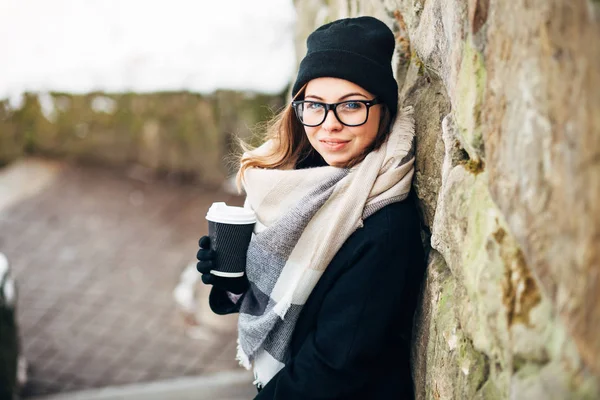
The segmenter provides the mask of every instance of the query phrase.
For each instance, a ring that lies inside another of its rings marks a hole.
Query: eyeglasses
[[[375,98],[371,100],[351,100],[334,103],[327,103],[312,101],[293,101],[292,105],[299,120],[304,126],[315,127],[321,125],[325,120],[331,109],[338,121],[344,125],[353,127],[362,125],[366,123],[368,119],[369,111],[370,107],[380,103],[379,99]]]

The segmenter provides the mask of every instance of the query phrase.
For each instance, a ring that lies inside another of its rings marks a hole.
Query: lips
[[[326,148],[333,151],[342,149],[346,144],[350,142],[350,140],[345,140],[329,138],[324,138],[326,139],[320,139],[319,142]]]
[[[324,138],[319,140],[320,142],[334,144],[347,143],[351,141],[349,140],[344,140],[336,138]]]

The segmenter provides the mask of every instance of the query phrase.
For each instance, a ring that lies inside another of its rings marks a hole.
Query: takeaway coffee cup
[[[209,234],[211,241],[211,249],[215,251],[216,260],[213,263],[215,268],[210,272],[216,276],[227,277],[240,277],[244,275],[246,263],[246,255],[256,219],[254,212],[252,210],[240,207],[228,206],[223,202],[216,202],[209,208],[206,218],[208,222]]]

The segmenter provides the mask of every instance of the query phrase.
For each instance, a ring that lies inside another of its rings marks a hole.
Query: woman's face
[[[381,108],[378,104],[369,109],[367,122],[362,125],[353,127],[344,125],[337,119],[332,110],[328,112],[325,120],[321,125],[314,127],[304,126],[309,141],[313,148],[321,155],[328,165],[342,167],[362,153],[376,138],[379,127]],[[375,96],[361,87],[349,81],[337,78],[325,77],[311,80],[306,86],[304,100],[316,101],[326,103],[335,103],[350,100],[372,100]]]

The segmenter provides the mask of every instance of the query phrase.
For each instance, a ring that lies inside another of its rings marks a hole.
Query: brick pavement
[[[169,182],[127,178],[114,171],[85,167],[66,166],[49,188],[0,212],[0,250],[9,257],[17,282],[19,294],[18,313],[24,353],[29,363],[29,381],[23,393],[23,397],[98,387],[197,375],[239,368],[234,360],[235,344],[235,316],[206,326],[207,334],[199,341],[186,336],[186,326],[173,301],[172,292],[184,267],[194,258],[198,238],[206,232],[205,213],[212,201],[226,201],[231,204],[241,204],[241,199],[223,192]]]

